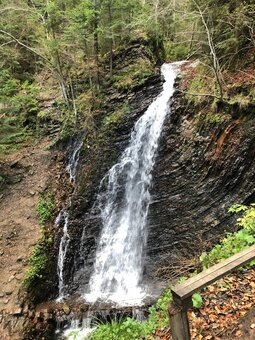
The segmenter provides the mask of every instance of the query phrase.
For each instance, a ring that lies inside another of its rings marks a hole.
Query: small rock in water
[[[62,308],[65,314],[68,315],[69,315],[71,311],[68,305],[64,304]]]

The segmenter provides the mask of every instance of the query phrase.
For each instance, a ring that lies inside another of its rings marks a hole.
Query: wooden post
[[[174,340],[190,340],[190,333],[187,315],[187,310],[192,307],[192,295],[203,288],[223,277],[235,269],[255,259],[255,244],[239,253],[234,255],[223,261],[192,277],[183,283],[171,288],[171,291],[173,300],[168,309],[170,319],[171,333]]]
[[[177,304],[173,301],[169,306],[168,312],[169,312],[171,331],[171,335],[172,333],[173,340],[190,340],[190,333],[188,320],[187,313],[187,309],[184,307],[182,307]]]

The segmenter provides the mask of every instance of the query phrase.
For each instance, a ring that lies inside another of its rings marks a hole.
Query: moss
[[[153,74],[153,68],[152,63],[148,60],[150,59],[145,59],[140,57],[137,61],[127,66],[116,72],[112,79],[113,83],[113,87],[114,87],[119,90],[124,90],[131,89],[138,86],[142,85],[144,81],[144,79]]]
[[[201,130],[202,127],[206,126],[210,127],[211,126],[218,126],[224,123],[229,120],[229,116],[223,113],[215,113],[210,111],[208,112],[203,111],[196,115],[196,128],[197,130]]]
[[[53,257],[52,251],[53,241],[52,234],[52,230],[45,226],[52,220],[54,205],[53,195],[51,192],[47,192],[39,198],[36,210],[39,218],[40,224],[40,237],[38,241],[34,247],[31,254],[29,258],[29,266],[24,278],[23,283],[23,287],[28,293],[29,298],[32,302],[36,303],[40,301],[46,297],[48,293],[48,290],[52,290],[54,286],[55,282],[53,282],[54,278],[52,276],[53,271],[52,270]]]
[[[52,192],[47,192],[39,197],[36,210],[41,224],[42,224],[50,220],[52,216],[55,204],[54,201]]]
[[[117,107],[116,107],[115,111],[105,117],[102,122],[101,129],[102,133],[106,133],[112,130],[118,126],[123,119],[123,118],[129,114],[131,110],[130,106],[126,103],[125,103],[121,105]]]
[[[40,295],[44,295],[46,291],[45,287],[48,279],[49,281],[49,275],[50,251],[53,244],[53,240],[50,233],[48,229],[43,226],[40,227],[41,234],[40,238],[36,245],[35,245],[29,258],[29,267],[25,275],[23,282],[23,287],[29,294],[30,299],[34,301],[40,299]],[[40,291],[41,284],[44,288],[44,291]]]

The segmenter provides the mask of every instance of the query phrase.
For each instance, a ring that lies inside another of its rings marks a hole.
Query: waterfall
[[[62,301],[65,295],[64,293],[65,289],[64,279],[63,274],[64,267],[64,263],[70,239],[68,232],[69,218],[68,208],[60,211],[55,221],[56,226],[60,226],[63,220],[63,234],[60,242],[58,258],[57,265],[57,269],[59,284],[58,283],[59,291],[59,295],[57,300]],[[81,149],[83,145],[83,140],[77,140],[74,144],[73,151],[69,159],[67,164],[66,169],[69,173],[71,181],[75,181],[77,168],[79,160]]]
[[[58,258],[58,264],[57,262],[58,267],[57,269],[59,281],[59,294],[58,301],[62,301],[64,297],[64,288],[65,288],[63,275],[64,263],[65,258],[68,246],[70,240],[68,232],[69,217],[69,213],[65,210],[60,212],[59,216],[56,221],[56,223],[60,224],[60,220],[62,219],[64,220],[63,235],[60,242]]]
[[[178,64],[164,64],[161,69],[165,80],[162,93],[158,97],[149,107],[143,116],[137,121],[131,134],[131,138],[128,146],[123,153],[118,163],[113,166],[102,180],[96,204],[100,212],[102,224],[102,230],[95,257],[94,270],[89,282],[88,289],[85,293],[85,299],[89,302],[100,300],[113,302],[119,305],[133,305],[142,302],[145,293],[141,283],[143,271],[143,260],[147,237],[146,221],[150,200],[150,189],[152,182],[152,177],[151,173],[154,165],[160,136],[164,120],[169,111],[169,102],[174,92],[174,84],[178,69]]]
[[[66,169],[69,173],[71,182],[72,181],[75,181],[77,167],[78,165],[80,153],[83,145],[83,140],[77,140],[74,145],[74,149],[67,164]]]

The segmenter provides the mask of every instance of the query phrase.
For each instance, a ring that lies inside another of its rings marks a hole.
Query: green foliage
[[[116,72],[112,79],[114,87],[119,90],[124,90],[131,89],[142,84],[143,84],[145,78],[153,74],[153,68],[151,63],[148,59],[140,58],[136,61],[137,62],[128,65],[128,66],[121,68],[121,70],[117,71]]]
[[[202,306],[203,302],[201,295],[199,293],[195,293],[194,295],[193,293],[192,299],[193,307],[198,308],[200,308]]]
[[[96,340],[113,339],[128,340],[136,340],[142,337],[143,335],[143,324],[131,318],[127,318],[126,320],[120,323],[112,321],[111,323],[106,324],[102,324],[92,333],[91,338],[91,339]]]
[[[49,237],[48,233],[44,227],[41,227],[41,236],[37,244],[33,248],[31,256],[29,258],[29,268],[26,273],[24,279],[23,284],[26,289],[28,289],[37,281],[44,278],[45,271],[47,267],[48,259],[48,255],[49,247],[52,245],[53,241],[51,237]]]
[[[216,124],[221,124],[225,122],[227,117],[222,114],[214,113],[210,113],[206,115],[205,122],[211,124],[215,125],[214,124],[218,125]]]
[[[19,88],[19,81],[16,79],[12,78],[12,76],[9,70],[5,69],[2,69],[0,72],[0,81],[1,85],[0,90],[0,100],[1,102],[5,102],[6,101],[8,97],[15,95],[17,92]]]
[[[116,127],[117,127],[124,117],[126,117],[130,112],[130,106],[126,103],[124,103],[120,106],[115,108],[117,109],[112,113],[104,118],[102,123],[102,127],[101,128],[103,132],[111,131]]]
[[[255,237],[255,205],[253,202],[250,206],[250,207],[243,205],[237,204],[232,206],[229,210],[229,212],[234,213],[244,212],[243,216],[237,219],[238,225],[244,228],[244,230],[247,230],[251,235]]]
[[[163,326],[167,325],[168,321],[168,306],[170,302],[172,299],[171,289],[170,288],[166,288],[161,295],[156,304],[156,309],[158,313],[158,316],[161,321],[162,326]]]
[[[230,233],[218,244],[208,253],[203,253],[200,258],[201,263],[204,269],[205,269],[241,251],[247,247],[253,245],[255,242],[255,205],[253,204],[249,207],[242,205],[237,204],[232,206],[229,210],[229,212],[234,213],[244,212],[243,216],[237,219],[238,223],[237,224],[243,228],[235,233]]]
[[[41,224],[43,224],[51,219],[54,208],[54,204],[53,195],[51,192],[48,192],[39,197],[36,210]]]
[[[0,92],[0,101],[2,104],[0,107],[0,113],[11,116],[17,117],[21,124],[27,119],[31,119],[31,117],[37,113],[39,109],[38,101],[35,96],[39,93],[40,88],[32,84],[27,81],[21,82],[14,78],[12,76],[7,70],[0,71],[0,81],[2,85]]]
[[[23,284],[27,290],[34,289],[37,283],[41,281],[46,279],[45,275],[46,275],[49,256],[49,250],[53,243],[53,239],[52,238],[49,230],[45,228],[44,223],[48,222],[51,219],[54,207],[53,193],[47,192],[39,197],[36,209],[41,224],[40,231],[41,235],[39,240],[32,250],[32,254],[29,258],[29,267],[26,273]]]
[[[189,50],[188,46],[183,45],[179,44],[181,45],[177,45],[170,47],[169,56],[170,54],[171,59],[179,61],[181,60],[185,60],[187,58],[189,51]]]
[[[146,339],[153,335],[157,328],[167,326],[169,322],[168,314],[167,310],[169,303],[172,299],[171,292],[170,288],[166,289],[158,300],[155,306],[151,306],[149,309],[149,316],[146,321],[142,322],[129,318],[121,322],[112,322],[109,324],[103,324],[99,325],[95,331],[91,335],[91,339],[95,340],[112,339],[134,340],[141,339]]]
[[[22,147],[26,145],[30,142],[33,135],[31,131],[27,128],[22,127],[20,124],[18,117],[10,117],[6,116],[8,117],[3,117],[1,118],[0,129],[0,154],[7,154],[13,151],[15,151]]]

